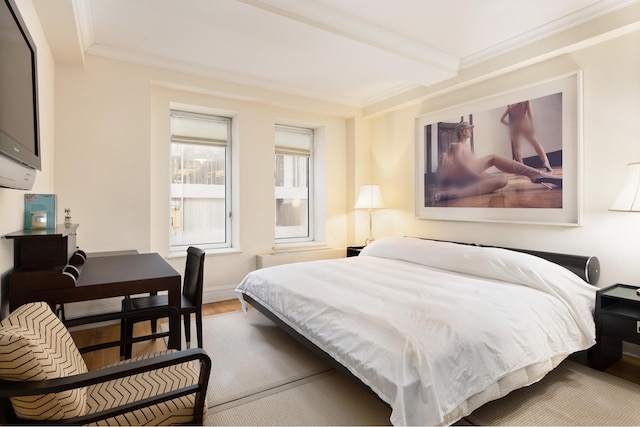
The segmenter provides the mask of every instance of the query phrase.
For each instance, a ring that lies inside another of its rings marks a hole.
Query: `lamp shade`
[[[354,208],[357,209],[377,209],[384,208],[384,204],[382,199],[381,190],[379,185],[362,185],[360,189],[359,195]]]
[[[627,169],[627,175],[625,184],[616,200],[609,210],[613,211],[617,211],[640,212],[640,163],[629,163]]]

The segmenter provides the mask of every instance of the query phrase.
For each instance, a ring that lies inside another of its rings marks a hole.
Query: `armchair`
[[[0,424],[43,424],[142,425],[203,424],[206,418],[206,392],[210,374],[211,360],[204,350],[169,351],[147,355],[118,363],[109,367],[89,372],[67,329],[46,304],[41,302],[22,305],[0,323]]]

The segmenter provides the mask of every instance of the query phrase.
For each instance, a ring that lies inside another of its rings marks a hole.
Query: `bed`
[[[289,264],[257,270],[248,274],[235,290],[246,309],[248,303],[266,314],[298,338],[316,348],[363,383],[392,408],[391,421],[394,425],[447,425],[455,422],[483,404],[540,380],[570,354],[588,349],[595,344],[594,307],[596,287],[586,282],[597,280],[597,258],[562,255],[547,257],[555,262],[522,251],[403,237],[388,237],[372,242],[356,257]]]

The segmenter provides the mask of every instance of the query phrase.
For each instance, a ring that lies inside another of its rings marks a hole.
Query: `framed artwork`
[[[582,73],[578,72],[424,115],[416,119],[415,211],[417,217],[427,219],[467,221],[502,222],[574,226],[582,224]]]

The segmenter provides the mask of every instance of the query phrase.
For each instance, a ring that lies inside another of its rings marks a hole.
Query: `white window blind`
[[[171,162],[170,166],[171,184],[170,196],[171,200],[171,251],[182,250],[193,244],[203,248],[226,248],[231,246],[230,235],[231,218],[230,205],[230,152],[231,118],[173,110],[171,114]]]
[[[313,129],[277,125],[275,131],[275,198],[276,220],[275,233],[276,243],[300,242],[313,240],[313,224],[312,217],[313,207],[312,178]]]

